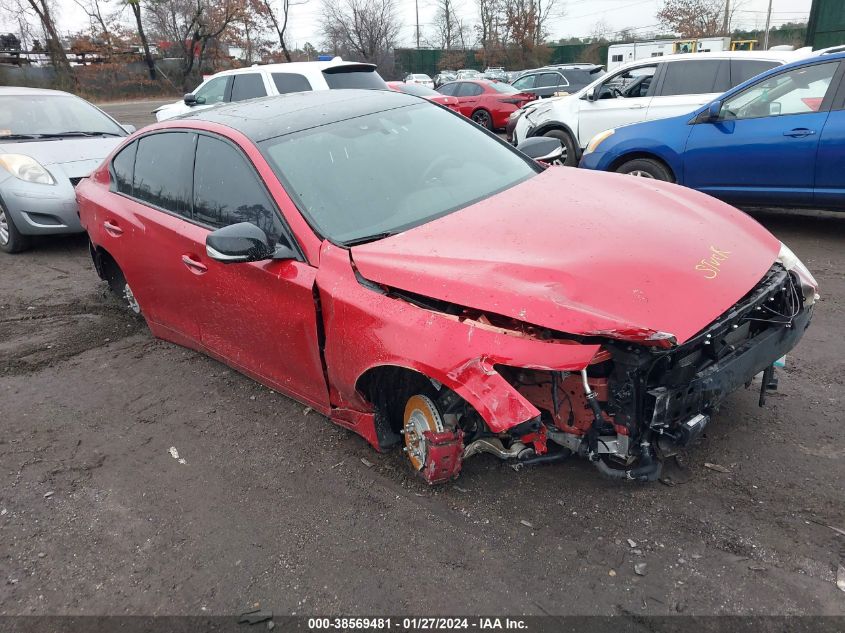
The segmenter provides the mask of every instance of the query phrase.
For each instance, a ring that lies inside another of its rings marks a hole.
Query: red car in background
[[[421,97],[444,106],[457,112],[461,112],[456,98],[440,94],[436,91],[420,84],[408,83],[397,81],[390,81],[386,84],[392,90],[415,96]]]
[[[479,80],[460,80],[444,84],[437,88],[437,92],[457,99],[460,112],[482,126],[490,130],[502,129],[506,127],[509,115],[537,97],[533,94],[521,92],[509,84],[495,81]]]

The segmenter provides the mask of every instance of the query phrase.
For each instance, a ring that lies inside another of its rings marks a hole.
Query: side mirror
[[[242,222],[215,230],[206,237],[206,252],[210,258],[223,263],[235,263],[259,261],[273,258],[276,250],[270,245],[269,240],[265,232],[253,224],[246,222]]]
[[[722,107],[722,103],[719,99],[715,101],[710,103],[707,110],[707,121],[715,121],[719,120],[721,112]]]
[[[563,152],[563,147],[561,141],[555,138],[545,137],[532,137],[526,139],[517,145],[517,149],[530,158],[538,161],[549,162],[553,161],[561,157]]]
[[[194,94],[190,93],[186,93],[183,98],[185,105],[192,106],[196,105],[200,102]]]
[[[603,85],[599,84],[589,91],[583,96],[584,99],[590,101],[597,101],[599,98],[602,86]]]
[[[131,134],[135,132],[137,128],[134,125],[130,124],[121,124],[121,126],[127,133]]]

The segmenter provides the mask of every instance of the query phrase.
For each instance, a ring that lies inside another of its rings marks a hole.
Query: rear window
[[[399,90],[405,93],[421,97],[440,96],[440,94],[434,90],[418,84],[408,83],[404,83],[399,86]]]
[[[660,95],[665,96],[705,94],[715,92],[716,79],[722,60],[691,60],[670,63],[666,64],[666,70]]]
[[[294,73],[272,73],[272,78],[279,94],[285,94],[295,92],[309,91],[313,88],[306,77],[300,74]]]
[[[491,82],[489,85],[492,89],[500,93],[507,94],[514,94],[520,92],[515,88],[509,84],[498,82]]]
[[[263,79],[260,74],[253,73],[241,74],[234,75],[231,93],[231,101],[235,102],[255,98],[266,96],[266,91],[264,85]]]
[[[732,59],[730,63],[731,79],[731,87],[734,87],[750,79],[755,76],[780,65],[775,61]]]
[[[368,89],[383,90],[388,88],[381,76],[376,72],[374,67],[363,65],[345,65],[327,68],[323,72],[324,77],[330,89]]]

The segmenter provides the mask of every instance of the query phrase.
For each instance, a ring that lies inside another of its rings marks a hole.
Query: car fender
[[[333,409],[371,413],[371,405],[357,388],[360,378],[372,368],[394,366],[413,370],[452,389],[480,414],[492,431],[501,432],[536,417],[540,412],[503,378],[494,367],[499,364],[536,369],[575,371],[587,366],[600,349],[599,345],[543,341],[515,333],[505,333],[498,328],[421,307],[403,299],[387,295],[382,287],[367,281],[357,273],[346,249],[327,244],[322,251],[317,282],[325,334],[325,367],[331,389]]]

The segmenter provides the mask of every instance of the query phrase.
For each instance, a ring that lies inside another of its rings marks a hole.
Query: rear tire
[[[616,169],[615,172],[634,176],[653,179],[668,182],[674,182],[672,175],[668,169],[661,163],[655,160],[646,158],[639,158],[625,162]]]
[[[474,112],[471,117],[474,122],[487,129],[492,131],[494,129],[492,115],[487,110],[481,109]]]
[[[13,219],[0,202],[0,250],[9,254],[18,253],[29,248],[31,241],[29,237],[21,234],[15,225]]]
[[[577,162],[575,143],[570,134],[563,130],[554,129],[544,133],[543,136],[556,139],[562,142],[564,152],[560,159],[559,159],[564,166],[576,166]]]

